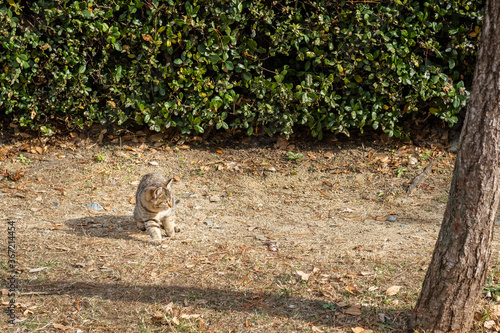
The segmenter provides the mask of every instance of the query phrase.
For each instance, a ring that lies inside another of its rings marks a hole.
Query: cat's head
[[[159,187],[152,187],[147,190],[146,195],[146,199],[149,204],[156,209],[161,210],[165,210],[170,208],[174,206],[174,201],[173,195],[171,189],[171,184],[174,179],[170,179]]]

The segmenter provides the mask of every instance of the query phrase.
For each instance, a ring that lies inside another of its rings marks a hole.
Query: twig
[[[324,196],[328,198],[330,198],[330,196],[328,195],[320,189],[318,188],[316,189]]]
[[[211,273],[212,272],[208,272],[204,277],[200,279],[197,283],[199,283],[209,276]]]

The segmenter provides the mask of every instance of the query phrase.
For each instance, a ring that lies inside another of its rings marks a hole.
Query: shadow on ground
[[[364,307],[360,315],[351,315],[346,313],[347,307],[341,308],[333,303],[326,303],[320,300],[314,300],[298,297],[284,296],[278,293],[256,293],[221,289],[177,286],[145,285],[131,285],[120,283],[101,283],[66,281],[55,281],[49,285],[45,283],[38,288],[29,281],[21,281],[20,285],[29,285],[30,290],[42,291],[48,294],[66,295],[75,298],[96,297],[114,302],[135,302],[166,305],[172,301],[177,309],[193,305],[195,309],[204,310],[210,310],[222,313],[230,311],[265,314],[283,319],[288,318],[303,321],[305,326],[322,326],[347,329],[356,326],[372,327],[382,331],[403,331],[408,313],[404,311],[388,308]],[[385,323],[381,323],[381,317],[385,319]]]
[[[116,239],[135,240],[140,240],[132,235],[142,233],[141,231],[137,229],[136,224],[132,216],[124,215],[95,215],[81,218],[67,220],[65,223],[68,228],[67,232],[79,236],[85,236]]]

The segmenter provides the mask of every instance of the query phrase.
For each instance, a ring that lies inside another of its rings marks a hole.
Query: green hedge
[[[313,136],[321,137],[324,130],[348,134],[349,128],[378,127],[390,135],[401,135],[401,119],[432,114],[450,125],[456,122],[456,115],[467,101],[482,18],[482,1],[446,0],[339,1],[203,0],[182,1],[178,0],[10,1],[0,7],[0,30],[2,39],[0,85],[0,115],[23,126],[40,127],[48,135],[57,124],[82,127],[96,123],[130,126],[145,124],[157,132],[174,125],[187,134],[204,133],[208,128],[242,130],[249,134],[259,132],[291,134],[294,126],[307,125]]]

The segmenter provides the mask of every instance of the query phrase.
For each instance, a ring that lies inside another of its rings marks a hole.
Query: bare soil
[[[201,138],[186,140],[139,133],[117,137],[100,132],[93,136],[75,134],[65,137],[39,139],[20,134],[0,140],[0,208],[3,225],[0,237],[3,258],[7,258],[8,222],[15,221],[16,277],[19,287],[15,299],[17,320],[13,327],[8,325],[6,315],[0,323],[0,330],[35,332],[362,332],[405,332],[407,316],[416,301],[433,249],[445,207],[455,156],[447,152],[440,143],[428,143],[420,147],[374,135],[342,141],[332,137],[320,142],[260,137],[206,141]],[[137,230],[132,217],[135,190],[142,175],[158,171],[177,181],[172,185],[179,202],[177,216],[181,232],[155,246],[146,233]],[[495,236],[491,272],[487,285],[489,292],[477,306],[475,328],[479,332],[497,329],[494,316],[498,278],[499,242]],[[9,303],[7,282],[12,273],[5,259],[1,261],[2,311]],[[408,196],[407,187],[428,167],[430,172]]]

